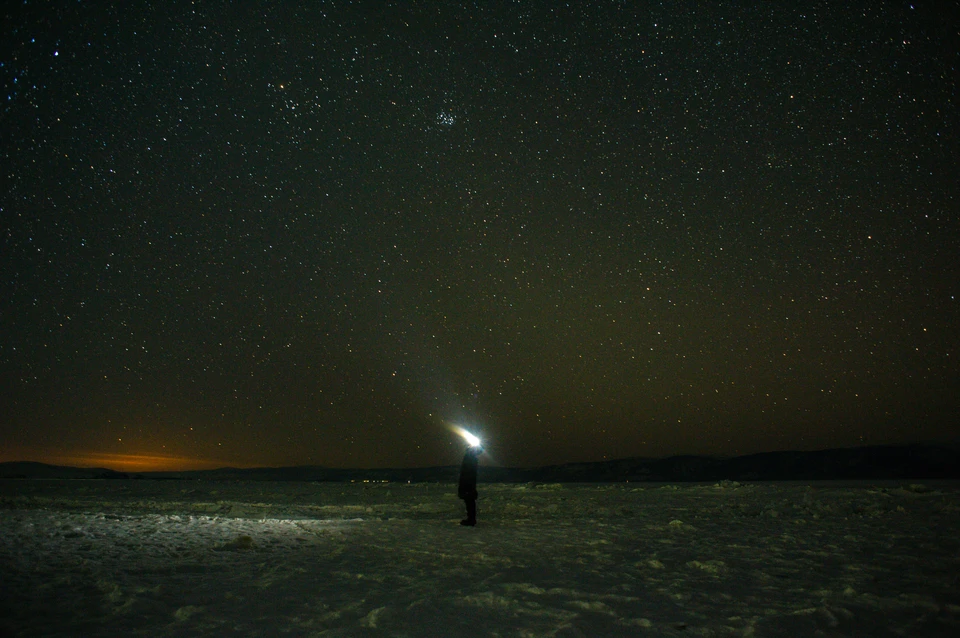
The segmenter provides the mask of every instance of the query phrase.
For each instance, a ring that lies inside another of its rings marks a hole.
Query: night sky
[[[957,440],[960,409],[960,111],[958,107],[960,44],[954,3],[660,2],[550,2],[32,2],[3,4],[0,55],[0,458],[136,469],[305,464],[360,467],[431,466],[458,462],[464,444],[448,427],[457,423],[482,434],[492,463],[514,466],[688,453],[733,455],[769,450]]]

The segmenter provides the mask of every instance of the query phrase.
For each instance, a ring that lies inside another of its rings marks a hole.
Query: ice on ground
[[[173,482],[169,481],[0,481],[0,634],[19,636],[252,636],[275,635],[310,636],[952,636],[960,634],[960,485],[734,484],[638,487],[633,485],[482,486],[478,527],[459,527],[462,506],[452,485]]]

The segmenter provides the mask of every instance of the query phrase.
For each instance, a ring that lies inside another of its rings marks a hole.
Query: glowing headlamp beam
[[[462,428],[458,426],[454,426],[454,431],[458,434],[467,442],[469,446],[474,447],[478,447],[481,445],[481,441],[478,437]]]

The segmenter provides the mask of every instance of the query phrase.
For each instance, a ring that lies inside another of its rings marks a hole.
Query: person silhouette
[[[476,501],[478,497],[477,487],[478,457],[483,451],[481,445],[477,444],[468,446],[464,455],[459,476],[458,497],[464,500],[468,517],[459,523],[464,526],[476,526]]]

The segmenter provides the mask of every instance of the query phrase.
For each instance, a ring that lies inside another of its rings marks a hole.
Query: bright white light
[[[478,447],[481,445],[481,441],[478,437],[459,426],[455,426],[454,429],[471,447]]]

